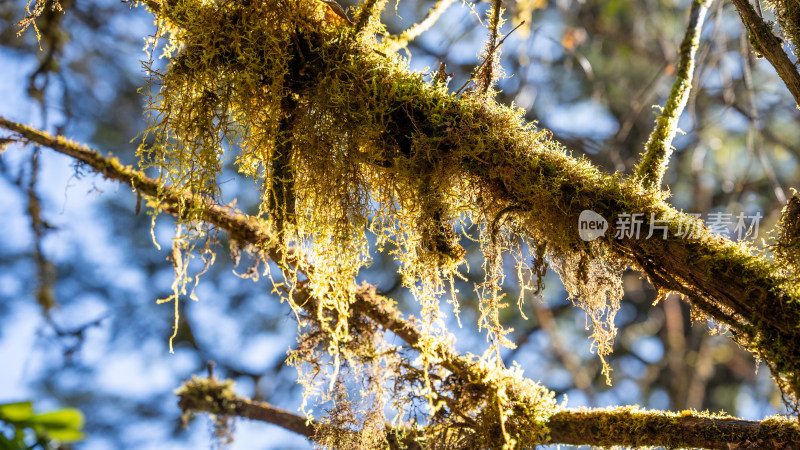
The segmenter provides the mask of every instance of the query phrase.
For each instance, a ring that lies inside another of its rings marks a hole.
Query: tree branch
[[[758,421],[750,421],[727,417],[715,417],[691,411],[672,413],[639,410],[635,408],[617,408],[610,410],[570,409],[558,412],[551,417],[548,424],[553,442],[575,445],[610,446],[663,446],[669,448],[708,448],[719,449],[748,448],[791,449],[800,444],[800,426],[793,420],[779,417]]]
[[[800,426],[795,421],[779,417],[758,421],[750,421],[727,417],[717,417],[695,412],[672,413],[661,411],[645,411],[634,407],[607,409],[565,409],[554,414],[547,423],[550,439],[545,443],[558,444],[604,446],[664,446],[672,448],[709,448],[714,449],[755,448],[788,449],[800,442]],[[329,426],[321,422],[309,421],[304,417],[281,409],[269,404],[238,397],[233,391],[231,382],[220,382],[212,378],[208,379],[193,377],[178,390],[180,408],[185,412],[206,412],[217,415],[231,415],[278,425],[314,440],[315,428]],[[401,441],[404,448],[421,448],[412,438],[423,433],[419,430],[398,430],[387,425],[387,440],[390,448],[398,448]],[[352,429],[342,432],[353,433]]]
[[[184,412],[201,411],[215,414],[232,415],[274,424],[312,439],[314,433],[314,427],[307,418],[268,404],[240,398],[233,392],[231,381],[221,382],[212,377],[206,378],[191,377],[192,379],[183,383],[176,393],[179,398],[179,406]],[[315,426],[319,423],[311,421]]]
[[[763,357],[770,365],[780,386],[796,400],[800,391],[800,357],[794,349],[800,348],[800,302],[790,277],[765,258],[751,254],[750,249],[712,233],[700,223],[668,205],[661,196],[617,177],[605,175],[584,161],[571,158],[556,144],[543,137],[545,133],[531,128],[503,107],[466,98],[458,98],[429,90],[423,82],[381,66],[382,62],[364,54],[364,50],[346,43],[318,42],[319,49],[331,44],[337,51],[326,49],[317,54],[321,62],[329,55],[336,54],[337,61],[329,60],[310,70],[309,87],[315,84],[314,78],[351,59],[360,61],[360,69],[371,77],[344,77],[353,90],[367,95],[339,107],[356,111],[365,109],[365,105],[379,104],[383,110],[392,111],[380,144],[386,151],[383,162],[408,157],[416,142],[435,142],[428,159],[452,162],[480,193],[478,207],[495,214],[502,205],[519,205],[512,214],[525,225],[528,236],[547,241],[548,248],[570,254],[587,245],[578,235],[578,218],[583,211],[590,210],[609,220],[609,229],[602,240],[617,257],[643,270],[658,288],[682,293],[711,318],[728,326],[739,343]],[[613,219],[632,213],[641,213],[646,227],[655,218],[669,227],[668,236],[646,239],[642,235],[616,239],[617,227]],[[694,238],[685,238],[678,233],[688,225],[698,228]]]
[[[750,37],[750,41],[756,51],[762,55],[770,62],[793,96],[796,103],[800,106],[800,74],[795,66],[783,50],[781,40],[773,33],[771,29],[754,9],[748,0],[732,0],[737,9]]]
[[[184,413],[191,412],[205,412],[216,415],[241,417],[276,425],[304,436],[310,440],[318,441],[317,430],[331,425],[318,421],[287,411],[264,402],[258,402],[237,396],[232,388],[233,382],[228,380],[221,382],[214,378],[203,378],[193,377],[181,386],[177,391],[179,399],[179,406]],[[414,433],[401,432],[391,429],[387,424],[387,442],[391,449],[417,450],[422,448],[414,439]],[[339,435],[355,435],[355,430],[337,430]]]
[[[251,78],[263,77],[263,63],[249,68],[242,61],[275,62],[277,68],[290,61],[288,73],[272,74],[281,78],[280,86],[272,86],[270,79],[264,79],[267,98],[297,96],[319,117],[338,117],[335,129],[321,126],[310,132],[335,134],[349,168],[364,175],[372,171],[383,171],[402,184],[434,176],[469,188],[463,197],[448,199],[454,204],[467,202],[479,221],[488,221],[507,205],[516,205],[512,214],[529,241],[546,243],[550,260],[586,266],[591,262],[607,268],[610,281],[568,267],[562,272],[571,279],[565,284],[575,298],[590,297],[583,305],[598,317],[613,309],[618,299],[613,266],[631,265],[642,270],[662,292],[673,290],[684,294],[709,318],[728,327],[738,343],[765,359],[783,392],[795,403],[800,395],[800,333],[800,296],[796,280],[780,266],[753,254],[753,248],[720,237],[689,216],[677,211],[665,202],[666,194],[642,188],[641,183],[604,174],[587,162],[573,158],[544,131],[524,122],[519,112],[476,95],[455,96],[433,88],[394,59],[376,53],[373,41],[343,40],[327,29],[321,20],[309,12],[317,2],[302,2],[292,12],[277,3],[261,3],[257,14],[280,16],[281,27],[265,26],[263,21],[253,21],[251,31],[275,46],[237,49],[195,45],[181,56],[203,59],[208,76],[239,74],[256,69]],[[234,25],[248,6],[226,3],[224,8],[206,3],[184,3],[172,9],[166,2],[159,14],[184,27],[197,23],[187,18],[194,15],[210,18],[209,26],[219,22],[219,32],[237,36],[243,29]],[[610,221],[607,234],[590,244],[581,238],[577,225],[582,213],[588,209]],[[652,239],[631,232],[625,237],[614,220],[633,213],[641,216],[643,228],[658,220],[667,233]],[[607,350],[610,330],[596,332]],[[303,51],[287,46],[286,42],[304,42]],[[164,123],[166,133],[181,132]],[[613,326],[597,318],[597,327]],[[216,82],[226,85],[231,80],[222,76]],[[190,32],[209,34],[202,26]],[[350,153],[349,149],[363,147],[365,151]],[[695,229],[691,236],[686,236],[687,226]],[[230,98],[231,104],[248,99]],[[234,109],[222,114],[239,114]],[[323,182],[314,188],[326,189]],[[325,147],[315,149],[324,155]]]

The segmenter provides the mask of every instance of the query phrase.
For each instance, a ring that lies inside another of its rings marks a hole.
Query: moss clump
[[[184,412],[182,417],[185,424],[190,420],[191,412],[196,409],[208,412],[214,424],[214,434],[221,447],[233,442],[233,430],[236,413],[236,403],[238,399],[233,389],[233,380],[227,380],[221,381],[213,377],[203,378],[194,376],[176,389],[175,394],[180,398],[179,405]]]

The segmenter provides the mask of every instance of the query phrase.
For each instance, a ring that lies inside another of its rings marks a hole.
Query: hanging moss
[[[240,173],[262,187],[259,216],[277,239],[262,246],[279,246],[282,255],[305,254],[292,267],[309,278],[303,281],[282,260],[287,301],[299,312],[297,283],[317,302],[312,314],[300,316],[302,336],[293,358],[309,396],[333,401],[345,374],[355,374],[368,381],[356,417],[382,418],[390,381],[412,401],[427,400],[435,436],[448,436],[443,442],[493,447],[539,442],[546,428],[529,426],[556,410],[551,393],[502,367],[499,351],[510,331],[500,320],[500,310],[509,306],[500,289],[506,274],[501,262],[504,255],[520,255],[526,245],[540,253],[532,267],[539,271],[546,260],[560,275],[573,302],[586,311],[598,355],[602,358],[612,352],[615,316],[622,294],[620,274],[628,264],[644,270],[661,292],[676,290],[688,296],[705,316],[731,327],[738,341],[766,359],[786,393],[800,393],[800,362],[793,353],[800,343],[794,324],[800,321],[796,287],[748,247],[720,239],[665,203],[665,194],[616,175],[606,176],[584,159],[575,159],[544,130],[523,120],[523,111],[499,105],[483,94],[451,95],[441,83],[428,84],[421,74],[409,72],[403,58],[386,54],[374,35],[382,30],[375,20],[359,20],[361,27],[325,21],[325,3],[308,0],[215,3],[192,0],[176,0],[155,5],[169,65],[163,73],[151,69],[150,82],[156,93],[148,102],[154,144],[140,149],[143,165],[156,170],[164,183],[218,200],[222,163],[233,158]],[[481,314],[478,327],[486,330],[492,347],[483,360],[481,379],[492,379],[493,391],[472,394],[467,383],[429,374],[442,360],[440,349],[449,338],[441,324],[440,300],[448,290],[455,299],[453,284],[465,264],[457,233],[462,222],[477,223],[486,279],[478,288]],[[369,234],[375,236],[379,251],[392,243],[403,283],[418,299],[423,337],[416,345],[417,357],[396,354],[354,311],[357,273],[370,263]],[[657,215],[669,224],[670,238],[663,240],[614,239],[614,223],[605,238],[585,243],[574,227],[582,211],[590,208],[607,219],[631,211]],[[208,230],[195,225],[207,204],[178,205],[180,221],[189,231],[178,236],[181,243],[204,238]],[[689,242],[673,236],[683,223],[698,226],[698,238]],[[699,279],[670,275],[684,271],[686,261],[694,261]],[[729,286],[743,287],[748,298],[729,298]],[[333,416],[350,423],[349,412],[332,410]],[[470,430],[453,436],[455,424]],[[405,402],[397,407],[402,412],[414,406]],[[778,303],[787,306],[776,313],[770,309]],[[524,386],[522,393],[510,394],[514,386]]]

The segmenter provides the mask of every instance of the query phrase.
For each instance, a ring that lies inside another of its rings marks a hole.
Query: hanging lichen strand
[[[515,254],[520,262],[526,245],[540,255],[532,265],[533,273],[543,273],[545,255],[561,275],[573,300],[588,312],[599,355],[609,354],[614,333],[613,318],[621,296],[619,264],[599,242],[585,243],[565,224],[571,213],[559,210],[556,199],[572,194],[578,203],[592,192],[567,192],[562,170],[548,167],[571,166],[569,176],[604,182],[597,170],[584,160],[573,160],[543,131],[523,122],[521,111],[502,106],[476,93],[456,97],[439,84],[426,84],[421,74],[411,73],[402,59],[384,54],[376,37],[381,28],[372,20],[357,34],[352,26],[324,22],[324,4],[315,0],[211,2],[177,0],[148,4],[157,16],[161,36],[168,39],[165,53],[170,62],[165,71],[151,71],[151,86],[157,92],[148,105],[151,124],[147,133],[156,142],[139,150],[144,166],[157,169],[164,183],[218,199],[220,191],[218,179],[224,160],[233,157],[240,173],[262,187],[260,212],[276,238],[263,246],[281,246],[284,256],[303,252],[314,268],[299,267],[309,280],[302,285],[318,303],[315,314],[301,317],[301,326],[311,339],[292,356],[314,394],[312,378],[325,373],[328,398],[336,398],[336,385],[341,379],[340,366],[352,371],[362,361],[403,373],[391,350],[350,319],[356,275],[370,260],[367,232],[377,236],[377,249],[393,248],[404,283],[420,302],[424,337],[418,347],[425,375],[420,387],[436,412],[437,392],[445,382],[428,379],[426,369],[440,360],[438,341],[446,338],[439,308],[442,297],[454,297],[453,280],[464,267],[464,249],[458,244],[462,223],[478,224],[487,280],[478,288],[481,304],[480,327],[486,329],[494,351],[487,352],[488,377],[512,377],[500,366],[499,345],[511,345],[497,313],[507,305],[502,295],[503,255]],[[503,419],[509,407],[505,392],[495,392],[490,410],[498,413],[504,440],[510,442]],[[541,171],[523,179],[513,178],[502,167],[527,165],[537,160]],[[371,400],[387,400],[381,376],[373,375]],[[540,398],[542,404],[552,406],[551,396],[532,388],[526,398]],[[201,213],[186,206],[179,220],[191,224]],[[494,162],[497,172],[484,177],[487,165],[476,166],[469,161]],[[283,264],[290,294],[299,281]],[[508,201],[510,189],[519,195],[519,205]],[[203,231],[190,227],[194,235],[182,239],[203,238]],[[475,412],[487,408],[468,398]],[[317,366],[327,358],[332,363],[327,369]],[[526,274],[530,290],[537,282]]]

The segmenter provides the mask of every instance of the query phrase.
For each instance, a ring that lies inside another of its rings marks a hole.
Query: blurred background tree
[[[207,445],[207,428],[199,424],[183,430],[173,390],[191,374],[203,371],[208,360],[217,361],[217,374],[236,380],[239,394],[296,411],[302,394],[294,370],[284,364],[287,349],[295,345],[296,322],[290,310],[271,295],[269,281],[243,282],[230,270],[233,260],[217,261],[196,289],[200,302],[186,302],[173,356],[167,352],[173,309],[154,300],[168,297],[174,275],[167,251],[154,249],[149,216],[138,212],[136,195],[89,173],[68,159],[53,153],[5,150],[0,159],[0,196],[5,212],[0,257],[0,353],[8,370],[0,371],[0,402],[32,398],[46,407],[74,406],[85,413],[87,438],[80,448],[192,448]],[[657,105],[665,103],[678,61],[677,49],[685,31],[689,1],[529,1],[507,3],[511,21],[502,30],[507,33],[524,19],[525,24],[504,41],[500,63],[505,73],[498,102],[516,103],[577,155],[583,154],[604,170],[630,173],[653,126]],[[703,322],[693,323],[688,306],[673,295],[654,305],[656,293],[637,271],[624,276],[625,298],[616,320],[619,332],[611,360],[613,386],[606,386],[598,357],[591,352],[584,312],[571,306],[557,276],[549,272],[542,302],[528,302],[525,321],[512,307],[503,318],[519,347],[504,354],[505,362],[517,361],[530,379],[541,380],[571,406],[639,405],[650,408],[722,411],[755,420],[784,410],[776,385],[753,357]],[[712,212],[763,214],[756,243],[773,227],[797,177],[798,113],[788,92],[769,64],[753,55],[738,15],[730,3],[715,1],[703,32],[693,90],[666,180],[674,207],[705,216]],[[40,45],[34,33],[16,34],[28,3],[7,1],[0,4],[1,116],[77,138],[134,165],[136,145],[130,141],[143,129],[143,37],[154,34],[152,19],[143,9],[104,0],[60,3],[65,12],[48,10],[39,23]],[[407,46],[412,68],[435,77],[442,61],[453,75],[449,90],[461,88],[477,65],[486,30],[479,22],[489,5],[482,1],[452,4],[437,24]],[[295,448],[309,445],[303,439],[272,426],[239,422],[234,448]],[[414,301],[401,287],[394,260],[376,252],[374,264],[361,275],[408,312],[415,312]],[[478,246],[464,239],[472,270],[459,285],[462,323],[475,324],[479,313],[473,286],[483,280]],[[397,34],[425,16],[433,2],[404,0],[382,14],[390,33]],[[225,195],[245,211],[257,208],[260,197],[226,165]],[[460,327],[452,320],[458,350],[481,354],[488,344],[473,326]],[[154,230],[155,239],[168,250],[174,224],[160,216]],[[506,289],[516,296],[517,282],[508,278]],[[244,260],[234,269],[244,274],[252,261]]]

